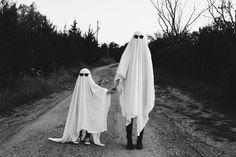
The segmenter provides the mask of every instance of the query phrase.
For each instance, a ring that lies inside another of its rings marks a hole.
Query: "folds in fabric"
[[[146,124],[149,118],[148,117],[149,112],[151,111],[154,105],[155,94],[154,89],[154,82],[153,69],[150,51],[148,47],[146,38],[141,32],[137,32],[133,35],[143,36],[143,38],[136,38],[132,37],[125,50],[122,55],[117,71],[116,75],[115,80],[120,79],[118,89],[120,93],[120,103],[122,111],[122,115],[126,117],[126,126],[130,123],[131,118],[137,117],[137,134],[139,134]]]
[[[62,138],[50,138],[48,139],[57,142],[73,142],[77,140],[79,136],[80,130],[86,130],[91,133],[99,137],[101,132],[107,131],[107,116],[110,105],[110,101],[111,97],[107,92],[108,90],[97,85],[92,78],[89,69],[81,69],[80,74],[84,76],[79,75],[76,82],[72,96],[65,126]]]

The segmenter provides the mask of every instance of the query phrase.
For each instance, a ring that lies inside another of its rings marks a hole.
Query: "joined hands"
[[[117,91],[117,87],[111,87],[113,88],[109,89],[107,93],[112,95],[113,94]]]
[[[117,91],[117,87],[119,84],[120,80],[118,80],[120,79],[116,80],[113,86],[111,86],[113,87],[109,89],[107,93],[107,94],[111,94],[111,95],[115,93]]]

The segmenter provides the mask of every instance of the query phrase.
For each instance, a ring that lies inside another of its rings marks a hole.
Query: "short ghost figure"
[[[133,149],[134,147],[132,141],[132,132],[133,118],[136,118],[137,126],[137,142],[136,149],[143,149],[142,140],[143,136],[144,128],[149,118],[148,114],[152,109],[154,105],[155,96],[154,85],[154,81],[152,61],[150,51],[148,47],[147,40],[145,36],[140,32],[135,32],[122,55],[116,74],[114,84],[110,91],[112,93],[118,89],[120,96],[120,103],[122,111],[122,115],[127,118],[126,119],[127,143],[127,149]]]
[[[85,138],[84,132],[86,132],[93,135],[93,139],[95,144],[102,146],[104,146],[100,141],[100,133],[107,130],[107,118],[108,112],[110,105],[110,95],[106,93],[108,90],[97,85],[93,79],[89,70],[84,67],[80,72],[80,73],[77,79],[76,84],[72,96],[65,126],[63,136],[62,138],[47,138],[52,141],[65,143],[66,142],[70,142],[77,143]],[[82,138],[81,136],[82,130],[83,132]]]

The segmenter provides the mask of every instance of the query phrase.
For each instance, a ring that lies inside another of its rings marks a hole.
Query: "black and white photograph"
[[[236,0],[0,0],[0,157],[236,157]]]

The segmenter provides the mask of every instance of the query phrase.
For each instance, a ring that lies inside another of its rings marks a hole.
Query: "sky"
[[[147,35],[152,35],[156,32],[162,32],[158,24],[156,11],[154,7],[149,0],[15,0],[19,4],[24,4],[29,5],[35,2],[37,8],[41,14],[46,15],[51,22],[57,27],[57,30],[63,30],[66,24],[68,30],[75,19],[78,23],[78,27],[84,32],[88,31],[89,25],[91,25],[92,30],[96,30],[98,20],[100,29],[98,33],[98,39],[99,43],[105,43],[114,42],[120,45],[122,45],[129,41],[135,31],[140,31]],[[192,30],[198,30],[198,28],[205,25],[210,22],[209,18],[202,17],[192,26]],[[188,0],[185,16],[187,17],[194,0]],[[205,7],[205,3],[199,3],[195,5],[197,5],[199,9]]]

